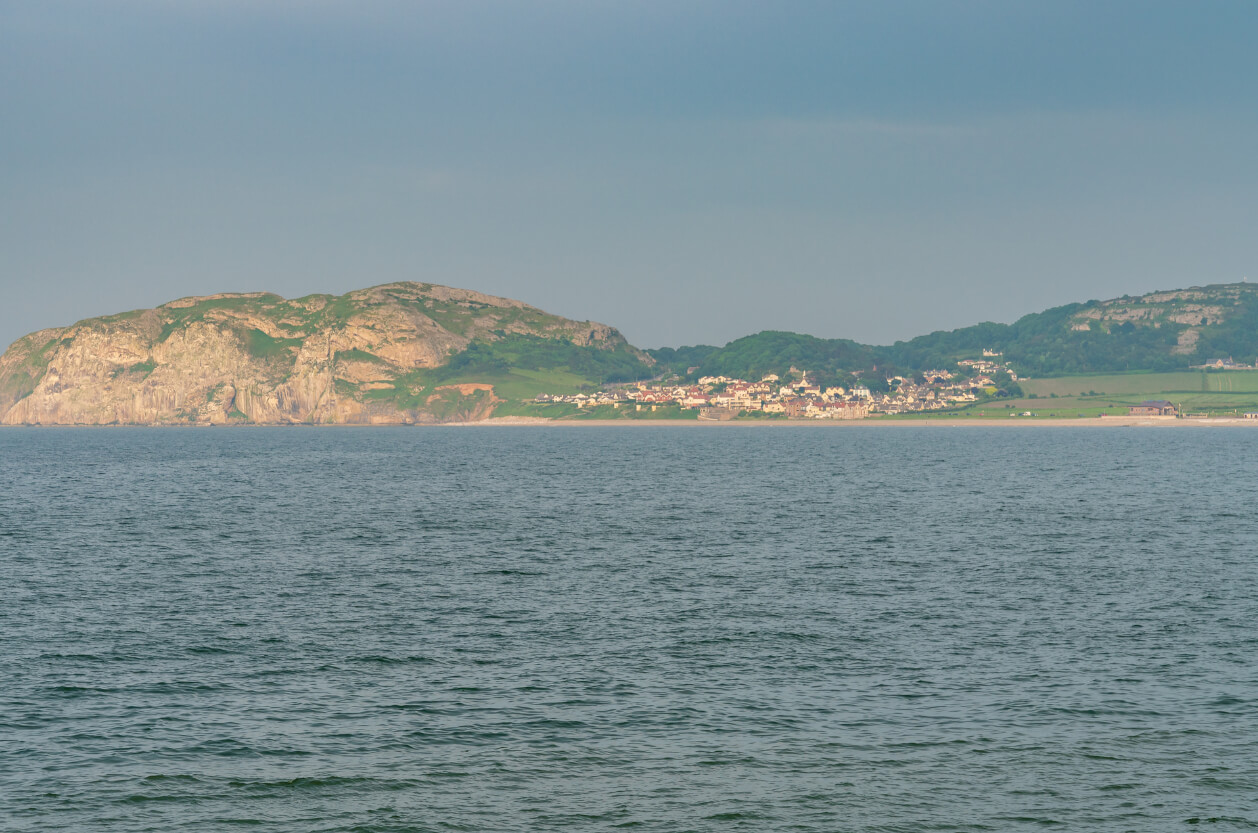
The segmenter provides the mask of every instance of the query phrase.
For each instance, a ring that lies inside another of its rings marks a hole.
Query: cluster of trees
[[[646,351],[650,356],[656,360],[659,371],[669,372],[685,375],[689,368],[701,366],[706,359],[721,349],[710,345],[697,345],[674,348],[667,347],[656,349],[650,349]]]
[[[1258,355],[1258,303],[1245,303],[1238,309],[1234,309],[1226,320],[1220,324],[1199,329],[1199,338],[1197,344],[1197,354],[1201,359],[1223,358],[1230,357],[1239,362],[1252,365]]]
[[[807,335],[777,331],[765,331],[754,335],[740,338],[721,348],[702,346],[648,351],[662,366],[683,375],[689,367],[697,367],[696,376],[724,376],[755,380],[772,373],[785,378],[792,367],[806,369],[812,378],[822,384],[851,383],[861,372],[871,373],[878,364],[874,348],[843,339],[822,339]]]
[[[951,366],[960,356],[971,356],[985,348],[995,349],[1023,375],[1047,376],[1134,370],[1165,371],[1187,368],[1196,358],[1171,353],[1184,326],[1142,326],[1126,322],[1113,326],[1108,333],[1098,329],[1082,331],[1071,329],[1071,319],[1086,305],[1075,304],[1025,316],[1011,325],[987,323],[952,331],[934,333],[886,348],[900,363],[917,368]]]

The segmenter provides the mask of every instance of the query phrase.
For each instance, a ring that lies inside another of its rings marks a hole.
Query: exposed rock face
[[[0,359],[0,424],[43,424],[410,423],[485,418],[499,401],[490,384],[442,384],[437,371],[472,345],[508,344],[523,339],[618,354],[644,366],[652,362],[610,326],[555,317],[518,301],[433,284],[395,283],[336,296],[316,295],[289,301],[269,293],[227,294],[181,299],[157,308],[86,320],[65,328],[43,330],[16,341]]]
[[[1252,302],[1256,287],[1243,284],[1231,284],[1152,293],[1137,297],[1129,297],[1089,303],[1086,307],[1071,317],[1072,330],[1085,331],[1097,329],[1107,333],[1112,326],[1128,322],[1140,326],[1160,327],[1164,325],[1210,326],[1223,323],[1244,311],[1247,302]],[[1185,352],[1180,348],[1174,352]]]

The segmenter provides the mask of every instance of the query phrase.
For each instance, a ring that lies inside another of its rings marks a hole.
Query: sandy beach
[[[0,429],[43,428],[208,428],[243,429],[272,427],[345,429],[362,428],[466,428],[529,427],[548,428],[619,427],[628,428],[675,427],[739,430],[748,428],[837,430],[867,428],[904,429],[918,427],[943,428],[1058,428],[1112,428],[1139,427],[1192,429],[1209,428],[1258,428],[1258,419],[1230,418],[1209,418],[1193,419],[1114,416],[1083,418],[942,418],[904,419],[869,418],[860,420],[687,420],[669,419],[579,420],[513,416],[466,422],[429,423],[334,423],[320,424],[298,423],[250,423],[226,425],[213,425],[209,423],[96,425],[74,424],[28,425],[2,425]]]
[[[533,426],[548,427],[648,427],[655,426],[734,429],[750,427],[773,428],[811,428],[834,429],[869,427],[898,428],[925,427],[1005,427],[1010,428],[1049,427],[1117,428],[1124,427],[1191,428],[1226,427],[1258,427],[1258,420],[1239,418],[1219,418],[1185,419],[1169,417],[1146,417],[1106,416],[1085,418],[1029,418],[1017,417],[995,418],[929,418],[908,420],[871,418],[860,420],[732,420],[728,421],[664,419],[654,420],[553,420],[542,418],[516,417],[493,418],[475,422],[446,423],[455,427]]]

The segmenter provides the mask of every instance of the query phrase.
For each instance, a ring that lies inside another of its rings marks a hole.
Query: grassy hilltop
[[[876,388],[885,376],[956,367],[957,360],[980,357],[985,349],[995,352],[1020,376],[1040,377],[1144,371],[1183,371],[1219,357],[1251,365],[1258,356],[1258,285],[1243,283],[1206,286],[1067,305],[1028,315],[1011,324],[985,323],[950,331],[940,331],[888,346],[869,346],[842,339],[822,339],[792,333],[764,332],[734,341],[720,348],[704,346],[649,351],[661,364],[682,372],[696,366],[696,374],[756,378],[768,373],[784,374],[790,367],[805,368],[823,380],[861,380]]]
[[[725,344],[640,351],[609,326],[558,317],[518,301],[431,284],[395,283],[334,296],[314,295],[290,300],[268,293],[227,294],[181,299],[159,307],[95,318],[25,336],[0,357],[0,422],[11,424],[431,423],[509,415],[624,418],[693,417],[693,411],[625,411],[563,402],[537,403],[534,396],[584,393],[610,384],[662,376],[758,378],[805,369],[814,383],[887,391],[896,376],[919,379],[925,370],[973,376],[959,361],[991,358],[1004,367],[990,372],[984,402],[954,412],[990,415],[994,408],[1067,416],[1119,412],[1144,398],[1168,398],[1189,411],[1220,413],[1258,410],[1258,372],[1190,370],[1218,358],[1251,365],[1258,356],[1258,287],[1246,283],[1208,286],[1067,305],[1025,316],[1012,324],[984,323],[882,346],[770,330]]]

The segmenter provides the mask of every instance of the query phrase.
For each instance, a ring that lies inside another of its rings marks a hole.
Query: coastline
[[[1193,419],[1154,417],[1107,416],[1076,418],[954,418],[827,420],[730,420],[724,421],[663,419],[653,420],[552,420],[543,418],[505,417],[472,422],[460,422],[424,427],[508,427],[512,426],[571,427],[647,427],[651,426],[740,428],[744,427],[789,428],[811,427],[836,429],[866,427],[898,428],[921,427],[1081,427],[1104,428],[1133,427],[1181,428],[1224,427],[1258,427],[1258,420],[1228,417]]]
[[[830,429],[876,428],[901,429],[918,427],[941,428],[995,427],[1006,428],[1226,428],[1258,428],[1258,420],[1233,417],[1188,419],[1147,417],[1108,416],[1077,418],[955,418],[824,420],[682,420],[674,419],[570,420],[535,417],[504,417],[465,422],[429,423],[365,423],[361,424],[251,423],[225,425],[205,423],[171,424],[36,424],[0,425],[0,429],[123,428],[165,428],[178,429],[215,428],[228,430],[258,428],[316,428],[339,429],[364,428],[415,428],[574,427],[619,427],[634,428],[669,427],[739,429],[746,428],[787,429],[811,428]]]

